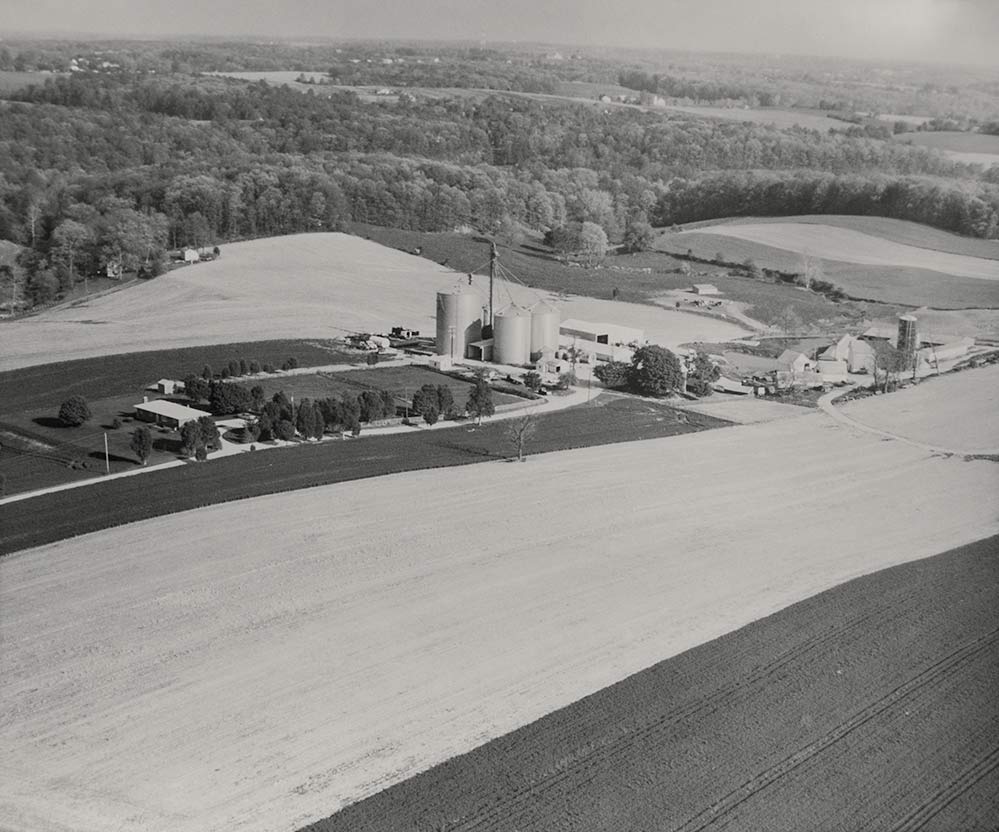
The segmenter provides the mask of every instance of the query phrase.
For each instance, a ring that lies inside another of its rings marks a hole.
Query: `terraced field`
[[[941,251],[932,248],[933,233],[921,247],[904,241],[913,231],[894,228],[888,237],[878,233],[885,221],[872,222],[869,233],[861,230],[864,221],[823,223],[813,218],[801,223],[790,217],[758,221],[740,219],[699,225],[692,230],[663,234],[656,242],[657,249],[680,254],[690,249],[698,257],[713,259],[720,253],[729,262],[755,261],[760,267],[800,274],[805,252],[820,264],[825,278],[855,298],[920,307],[924,306],[941,309],[999,308],[999,260],[994,259],[996,244],[989,241],[973,241],[974,256],[962,253],[959,238],[946,234]]]
[[[994,504],[999,468],[993,461],[946,458],[840,426],[818,413],[761,424],[532,457],[525,465],[497,463],[404,474],[251,499],[135,523],[9,555],[0,561],[5,653],[0,698],[17,704],[15,718],[0,721],[0,815],[10,827],[37,830],[293,830],[654,665],[854,577],[999,533]],[[579,732],[537,757],[542,772],[569,770],[580,802],[560,803],[559,823],[641,829],[645,802],[664,799],[656,784],[685,770],[687,761],[709,763],[696,787],[670,798],[669,816],[694,828],[736,819],[751,809],[778,825],[828,815],[828,799],[853,787],[863,796],[903,788],[902,804],[919,821],[928,812],[907,797],[976,788],[991,765],[989,733],[950,729],[966,713],[979,713],[995,684],[988,648],[996,627],[969,607],[976,630],[964,630],[955,594],[940,601],[956,628],[929,644],[881,613],[849,615],[829,625],[812,615],[813,628],[755,664],[754,652],[721,665],[748,673],[746,687],[731,674],[719,683],[724,697],[675,695],[661,717],[646,709],[635,723],[613,724],[622,755],[598,753]],[[762,686],[788,697],[758,700],[747,717],[720,714],[707,732],[686,733],[684,721],[724,709]],[[635,823],[614,803],[587,799],[586,784],[603,776],[629,792]],[[506,778],[522,828],[541,828],[518,773]],[[925,753],[905,758],[900,781],[870,782],[917,733]],[[797,782],[806,773],[811,801],[800,814],[784,814]],[[779,733],[747,731],[748,744],[732,743],[732,730],[763,718]],[[508,827],[501,807],[477,815],[467,828]],[[443,797],[420,820],[456,824]],[[855,637],[868,644],[870,665],[848,658]],[[873,681],[869,670],[891,659],[893,669]],[[865,620],[881,635],[875,645],[861,632]],[[469,799],[488,802],[488,780]]]

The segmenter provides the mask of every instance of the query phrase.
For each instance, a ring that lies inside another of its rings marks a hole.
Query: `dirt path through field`
[[[0,815],[13,830],[290,830],[661,660],[855,576],[999,532],[994,503],[999,465],[938,458],[907,445],[847,431],[818,414],[667,439],[543,455],[523,465],[498,463],[399,475],[258,498],[150,520],[15,554],[0,561],[0,603],[4,656],[0,724]]]

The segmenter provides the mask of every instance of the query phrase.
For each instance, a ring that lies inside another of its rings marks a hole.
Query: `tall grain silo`
[[[901,315],[898,320],[897,349],[903,353],[908,359],[915,355],[918,345],[917,319],[913,316],[909,315]]]
[[[530,310],[512,304],[494,315],[493,341],[493,360],[497,363],[521,366],[530,362],[532,319]]]
[[[469,343],[480,340],[482,328],[481,313],[481,299],[477,293],[465,287],[459,287],[450,291],[437,293],[436,324],[436,351],[438,355],[448,355],[457,361],[467,357],[467,348]]]
[[[533,361],[546,352],[553,352],[559,348],[559,329],[561,318],[559,310],[545,301],[541,301],[531,308],[531,325],[530,356]]]

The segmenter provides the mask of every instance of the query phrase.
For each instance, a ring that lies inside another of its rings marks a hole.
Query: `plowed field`
[[[994,537],[939,556],[857,579],[651,668],[309,827],[309,832],[447,832],[491,830],[621,832],[640,829],[798,832],[802,830],[992,830],[999,824],[999,598],[999,538]]]
[[[761,424],[531,457],[526,464],[490,464],[404,474],[262,497],[161,517],[17,553],[0,560],[3,672],[0,676],[0,816],[10,828],[35,832],[293,830],[651,666],[851,578],[998,533],[999,464],[938,457],[901,443],[843,429],[818,413]],[[750,682],[732,681],[724,698],[676,704],[684,747],[665,747],[677,777],[693,758],[708,762],[701,781],[670,805],[680,823],[717,804],[731,819],[756,798],[767,803],[791,770],[806,772],[879,724],[866,749],[876,772],[919,724],[904,713],[978,713],[995,688],[985,658],[992,627],[975,613],[976,631],[942,631],[942,644],[911,638],[888,617],[871,619],[885,636],[869,666],[831,660],[855,635],[850,621],[813,620],[821,682],[802,698],[790,695],[809,683],[786,657],[741,658]],[[993,751],[983,732],[954,734],[961,745],[947,745],[942,729],[924,743],[931,773],[948,763],[957,776]],[[762,686],[778,691],[743,720],[722,720],[710,731],[684,734],[683,723]],[[561,828],[614,823],[621,830],[648,827],[621,822],[619,805],[560,802]],[[662,755],[665,737],[651,717],[647,724],[609,724],[607,737],[634,733],[610,768],[639,751]],[[663,764],[640,755],[620,788],[655,800]],[[812,788],[842,792],[834,778],[872,778],[848,761],[815,778]],[[545,751],[542,770],[567,770],[588,747],[568,737],[570,752]],[[522,808],[530,792],[513,773],[508,785]],[[499,810],[482,817],[496,828],[516,829]],[[958,595],[945,598],[944,613],[961,617]],[[841,691],[843,706],[827,708],[829,688]],[[451,808],[435,797],[427,812]],[[906,773],[925,771],[914,755]],[[579,783],[602,769],[582,767]]]

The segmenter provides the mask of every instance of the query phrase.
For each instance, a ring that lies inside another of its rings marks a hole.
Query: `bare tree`
[[[516,449],[518,461],[523,462],[525,445],[535,433],[537,428],[537,417],[533,414],[526,414],[511,421],[508,425],[505,433],[508,440]]]

